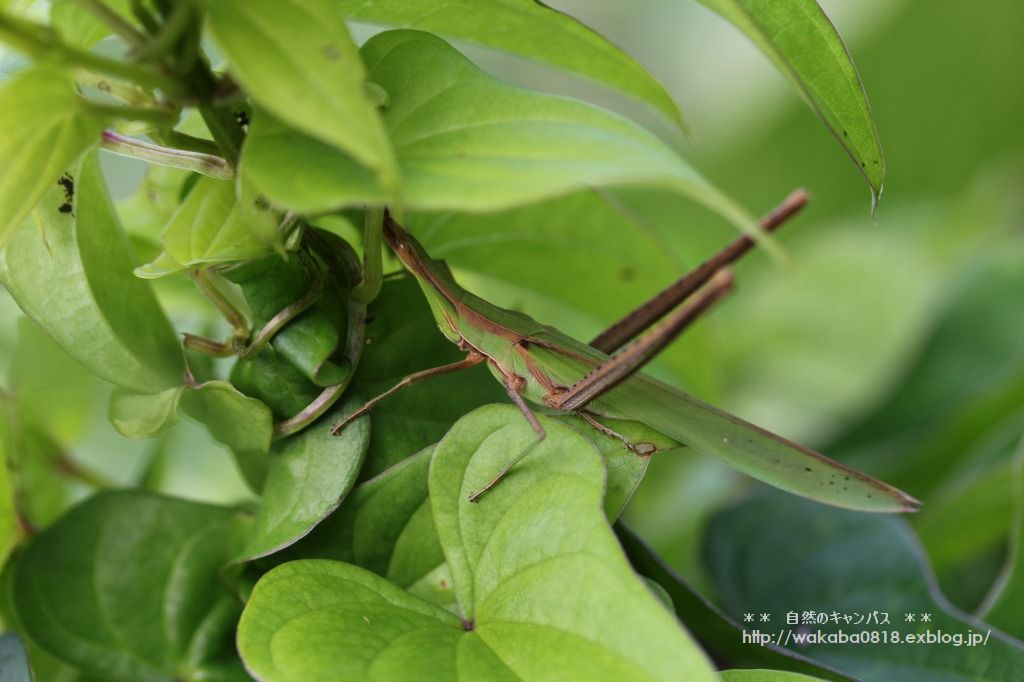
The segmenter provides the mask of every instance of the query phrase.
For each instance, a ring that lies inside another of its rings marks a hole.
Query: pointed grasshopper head
[[[383,235],[389,246],[406,268],[418,281],[427,299],[439,328],[445,336],[455,343],[459,343],[463,337],[459,328],[459,317],[456,306],[464,292],[454,280],[445,262],[431,258],[418,241],[395,221],[389,214],[385,213],[383,225]]]

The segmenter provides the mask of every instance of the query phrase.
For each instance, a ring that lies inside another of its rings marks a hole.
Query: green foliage
[[[344,151],[379,174],[385,188],[395,181],[390,143],[365,87],[365,70],[346,29],[342,9],[328,0],[281,1],[263,0],[257,2],[216,0],[206,3],[214,36],[228,58],[230,71],[256,102],[296,128]]]
[[[53,186],[35,211],[35,220],[24,222],[0,253],[0,280],[28,315],[41,325],[66,352],[102,378],[117,385],[144,392],[163,389],[179,382],[181,374],[181,356],[176,347],[175,336],[148,285],[132,276],[131,250],[106,192],[95,156],[88,156],[65,175],[73,190],[58,184]],[[71,200],[70,212],[63,209]],[[50,295],[59,290],[59,299]]]
[[[725,197],[710,187],[671,149],[639,125],[581,102],[514,89],[489,77],[449,45],[431,34],[409,30],[380,33],[360,50],[369,67],[368,78],[388,91],[390,101],[382,114],[403,176],[402,204],[410,209],[435,210],[493,211],[554,197],[584,187],[629,184],[662,186],[698,199],[742,227],[750,227],[750,218]],[[243,174],[273,201],[289,209],[313,213],[360,203],[382,201],[386,193],[370,187],[363,168],[308,140],[297,140],[294,134],[273,123],[261,130],[257,125],[243,155]],[[286,155],[292,165],[282,163]]]
[[[88,673],[121,679],[171,680],[199,674],[203,667],[225,653],[212,647],[230,640],[231,614],[241,603],[222,584],[218,573],[243,536],[240,518],[230,510],[135,492],[111,492],[98,495],[72,510],[28,545],[15,570],[13,596],[19,622],[35,641]]]
[[[369,427],[365,418],[357,420],[346,429],[339,439],[331,435],[333,425],[355,410],[362,402],[354,395],[348,401],[337,406],[315,425],[282,442],[271,451],[265,480],[262,484],[263,499],[246,545],[240,556],[247,560],[270,554],[285,548],[306,534],[339,505],[354,484],[365,455],[369,438]]]
[[[869,184],[875,202],[882,191],[885,169],[883,154],[872,114],[860,77],[841,37],[815,0],[793,0],[783,3],[766,0],[700,0],[706,5],[719,13],[747,34],[797,88],[847,152]]]
[[[727,612],[737,617],[745,612],[772,613],[773,620],[784,619],[788,612],[820,611],[822,603],[844,613],[870,614],[876,611],[889,613],[889,623],[880,628],[903,637],[938,631],[961,638],[961,647],[916,645],[870,647],[856,644],[812,644],[800,650],[807,656],[859,676],[877,676],[881,670],[909,682],[934,679],[935,669],[951,680],[1010,680],[1024,675],[1024,644],[994,629],[985,645],[967,646],[966,639],[970,633],[985,637],[986,631],[978,622],[949,605],[937,589],[920,547],[904,522],[893,518],[855,514],[826,508],[813,508],[801,500],[767,497],[750,500],[717,516],[709,529],[706,550],[707,563]],[[843,622],[812,626],[826,633],[848,628]],[[826,566],[821,572],[803,570],[807,566]],[[764,526],[763,519],[772,517],[779,525]],[[919,620],[922,613],[930,614],[929,622]],[[914,614],[914,622],[904,620],[907,613]],[[757,566],[757,570],[743,570],[743,566]]]
[[[534,438],[512,407],[486,407],[462,418],[433,451],[428,488],[439,541],[451,568],[458,615],[416,597],[361,568],[325,560],[296,561],[274,569],[257,584],[240,624],[239,646],[249,669],[262,679],[360,679],[372,669],[394,679],[413,679],[422,669],[441,679],[555,679],[567,674],[583,674],[592,679],[672,679],[685,668],[690,679],[712,679],[703,655],[627,566],[601,511],[604,471],[597,453],[571,430],[548,421],[549,437],[529,455],[511,478],[477,506],[465,499],[469,491],[483,484],[508,457],[506,439],[523,448]],[[609,621],[595,622],[586,613],[618,613],[616,626]],[[580,581],[600,588],[588,595],[572,588]]]
[[[140,267],[135,272],[141,277],[150,278],[164,276],[187,269],[217,264],[257,259],[270,253],[269,247],[252,238],[252,234],[257,228],[250,224],[256,209],[245,211],[246,207],[236,200],[234,183],[203,177],[197,181],[185,200],[170,218],[162,233],[163,253],[153,262]]]
[[[811,133],[812,117],[774,109],[773,83],[743,81],[744,56],[723,55],[713,17],[693,2],[640,11],[630,3],[574,3],[573,16],[535,1],[273,0],[0,0],[0,284],[0,478],[0,682],[599,679],[736,681],[1015,680],[1023,678],[1024,348],[1021,344],[1020,100],[1011,87],[1024,63],[1011,32],[1024,11],[1008,3],[991,12],[906,0],[856,26],[858,64],[880,113],[877,126],[850,50],[815,0],[703,0],[768,57],[855,162],[878,199],[889,159],[900,190],[875,229],[828,136]],[[561,414],[556,397],[605,357],[582,343],[754,223],[746,207],[768,206],[805,177],[817,198],[809,229],[781,234],[790,268],[768,268],[756,256],[735,267],[741,296],[644,369],[664,383],[635,378],[586,405],[592,414]],[[990,633],[982,646],[744,643],[748,631],[777,634],[788,611],[889,612],[888,632]],[[835,504],[888,512],[908,509],[904,494],[731,417],[735,410],[923,497],[924,511],[907,521],[768,495],[693,450],[715,454],[777,486]],[[384,210],[424,243],[431,265],[379,248]],[[696,104],[690,119],[719,117],[701,146],[682,147],[687,128],[670,88]],[[475,349],[489,362],[417,383],[403,378],[462,359]],[[547,434],[541,440],[509,400],[518,386]],[[941,51],[907,38],[909,32],[945,37]],[[411,383],[344,425],[367,400]],[[505,478],[479,498],[469,499],[512,462]],[[715,79],[755,98],[739,105]],[[772,613],[771,625],[743,621],[749,612]],[[904,612],[932,614],[929,623],[901,621]],[[729,412],[681,397],[680,388]],[[547,80],[550,70],[588,82]]]
[[[72,80],[65,71],[46,65],[38,65],[20,73],[5,83],[0,91],[0,109],[5,112],[3,129],[0,133],[0,157],[5,159],[0,177],[0,247],[7,243],[37,205],[59,180],[60,174],[89,148],[96,145],[106,118],[90,112],[72,90]],[[72,198],[68,195],[59,205],[69,204]]]
[[[681,114],[664,87],[648,72],[624,52],[577,20],[532,0],[488,0],[484,3],[461,0],[446,3],[427,12],[413,0],[384,3],[370,3],[353,0],[343,0],[341,4],[346,14],[354,19],[371,23],[420,29],[517,55],[593,80],[647,102],[675,122],[682,123]]]

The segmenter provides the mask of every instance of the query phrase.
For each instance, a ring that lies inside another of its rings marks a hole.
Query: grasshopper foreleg
[[[331,435],[338,435],[346,426],[357,418],[367,413],[380,402],[401,389],[427,379],[461,370],[477,365],[485,359],[481,354],[471,351],[465,358],[456,362],[420,371],[406,376],[394,386],[369,401],[332,428]]]
[[[477,502],[482,495],[493,488],[520,462],[538,445],[546,438],[546,431],[521,395],[522,378],[514,375],[506,375],[505,385],[509,396],[520,410],[535,433],[537,438],[512,459],[509,463],[500,470],[496,476],[483,487],[469,495],[468,499],[472,503]]]

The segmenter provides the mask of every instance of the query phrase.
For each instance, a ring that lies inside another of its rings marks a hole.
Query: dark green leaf
[[[766,669],[737,669],[723,671],[720,676],[724,682],[814,682],[825,678],[814,677],[797,673]]]
[[[281,559],[314,558],[333,559],[362,567],[384,578],[414,595],[445,608],[451,608],[454,604],[451,578],[434,525],[428,494],[428,470],[434,450],[432,446],[393,466],[378,476],[357,486],[342,507],[281,555]]]
[[[698,642],[721,667],[767,667],[799,673],[813,674],[818,678],[842,682],[853,680],[849,676],[823,666],[774,644],[763,646],[752,646],[743,642],[743,633],[746,629],[736,620],[730,617],[692,587],[648,547],[642,540],[622,524],[616,526],[617,535],[634,569],[639,573],[665,590],[677,615]]]
[[[229,643],[231,623],[220,620],[219,611],[240,606],[219,581],[219,569],[237,549],[243,533],[239,518],[232,510],[128,491],[101,493],[75,508],[49,529],[33,539],[18,564],[14,578],[14,606],[26,634],[55,655],[91,674],[117,679],[146,681],[187,679],[204,663],[200,637],[209,638],[211,619],[220,623],[219,642]]]
[[[274,255],[258,261],[245,264],[226,273],[226,277],[240,286],[253,315],[252,325],[255,333],[283,310],[307,296],[320,283],[324,291],[313,305],[285,326],[271,340],[275,356],[294,365],[311,381],[318,386],[325,387],[340,383],[350,376],[353,368],[348,360],[337,356],[343,341],[348,322],[343,302],[348,290],[337,280],[344,275],[321,269],[309,274],[294,256],[287,259]]]
[[[978,474],[959,473],[949,486],[936,492],[913,520],[916,529],[941,586],[952,596],[962,578],[958,573],[963,567],[993,552],[1000,552],[1010,532],[1014,507],[1012,462],[1007,459]]]
[[[1015,637],[1024,638],[1024,440],[1022,438],[1012,463],[1012,483],[1013,511],[1009,520],[1009,548],[1003,570],[987,599],[980,609],[981,616],[994,625],[1003,629]],[[962,539],[969,537],[991,523],[992,515],[970,529],[956,536]]]
[[[305,535],[339,505],[354,484],[367,451],[370,435],[369,419],[361,418],[350,424],[337,436],[330,434],[334,425],[361,405],[363,401],[350,393],[346,401],[336,406],[315,423],[296,434],[278,442],[272,449],[263,492],[263,499],[249,540],[239,556],[246,561],[271,554],[290,545]]]
[[[386,188],[396,181],[389,141],[374,105],[366,91],[364,66],[348,34],[341,8],[329,0],[214,0],[206,3],[214,36],[228,58],[229,70],[257,103],[294,127],[347,153],[379,173]]]
[[[1024,316],[1024,300],[1018,295],[1024,285],[1024,260],[1019,249],[1007,248],[974,264],[967,273],[957,278],[945,291],[945,302],[925,343],[892,390],[868,415],[852,424],[828,451],[838,452],[859,466],[872,471],[887,481],[924,498],[954,472],[975,443],[1007,421],[1024,401],[1024,336],[1020,332],[1019,320]]]
[[[0,88],[0,109],[4,112],[4,123],[0,132],[0,158],[5,159],[0,169],[0,248],[4,245],[24,222],[32,210],[54,186],[64,171],[90,147],[98,144],[105,120],[86,109],[75,91],[71,77],[67,72],[51,65],[37,65],[22,71]],[[54,207],[71,204],[71,198],[60,200]]]
[[[292,417],[314,400],[320,391],[299,369],[278,354],[271,344],[254,358],[247,360],[237,360],[231,371],[230,380],[233,385],[247,395],[258,398],[268,405],[277,419],[282,420]]]
[[[0,253],[0,280],[20,305],[66,352],[103,379],[123,387],[142,392],[158,391],[180,383],[182,372],[181,352],[175,335],[148,285],[133,276],[130,248],[106,192],[94,154],[89,156],[63,178],[75,189],[71,205],[64,186],[55,185],[35,214],[39,221],[26,221]],[[69,206],[71,212],[61,211],[62,206]]]
[[[815,0],[788,0],[784,2],[769,0],[700,0],[744,32],[775,64],[800,92],[847,152],[867,181],[875,201],[882,191],[885,170],[883,154],[871,110],[857,70],[838,32]]]
[[[458,0],[433,7],[428,12],[415,0],[381,3],[367,2],[363,0],[342,0],[341,5],[348,16],[359,21],[418,29],[451,37],[534,60],[589,79],[642,100],[654,107],[676,123],[682,124],[681,113],[664,87],[639,64],[609,41],[574,18],[533,0]]]
[[[401,29],[377,35],[361,48],[373,81],[389,91],[390,102],[382,117],[395,147],[403,183],[402,200],[407,209],[493,211],[556,197],[586,187],[622,185],[651,185],[692,197],[747,230],[753,223],[747,214],[710,186],[670,147],[636,124],[582,102],[514,89],[487,76],[448,44],[434,35]],[[304,212],[322,212],[355,203],[379,202],[380,191],[358,197],[357,190],[367,186],[366,172],[353,163],[324,159],[333,152],[328,146],[311,143],[285,144],[295,139],[270,125],[268,132],[276,154],[260,148],[264,141],[258,121],[243,153],[242,172],[267,198],[285,207]]]
[[[905,521],[896,517],[856,513],[815,505],[792,497],[770,496],[750,500],[717,516],[709,526],[706,547],[707,565],[716,583],[725,611],[735,618],[747,612],[770,614],[772,627],[759,623],[760,632],[773,634],[786,628],[787,612],[859,614],[867,617],[874,612],[888,614],[889,623],[870,624],[868,631],[896,632],[901,637],[938,632],[961,638],[962,646],[915,644],[884,645],[814,644],[799,649],[803,654],[861,678],[876,680],[932,681],[940,669],[945,680],[997,681],[1024,677],[1024,645],[994,629],[985,644],[966,645],[968,635],[986,637],[988,626],[951,607],[936,587],[922,551]],[[831,632],[852,627],[842,622],[811,625],[813,631]],[[922,613],[931,614],[928,623],[919,620]],[[907,613],[914,614],[914,622],[905,621]]]

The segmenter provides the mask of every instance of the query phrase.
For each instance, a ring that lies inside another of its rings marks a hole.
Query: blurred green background
[[[467,49],[489,72],[529,87],[583,96],[640,119],[663,134],[714,183],[754,213],[764,213],[798,185],[813,193],[812,205],[779,235],[786,262],[755,254],[739,266],[737,294],[661,359],[654,371],[730,411],[868,471],[924,500],[924,509],[873,551],[924,550],[931,568],[919,568],[924,583],[933,569],[943,593],[958,608],[983,615],[1018,638],[1024,633],[1014,608],[1024,456],[1015,457],[1024,426],[1024,195],[1024,4],[1014,0],[968,3],[946,0],[821,1],[846,39],[864,81],[887,156],[886,190],[873,220],[868,189],[834,140],[773,67],[737,31],[697,3],[677,0],[562,0],[551,4],[582,19],[631,53],[666,84],[681,104],[694,138],[682,140],[645,113],[592,87],[507,58]],[[577,244],[541,252],[529,265],[495,261],[490,272],[461,271],[466,285],[497,302],[521,308],[584,339],[734,236],[734,231],[697,206],[650,191],[617,190],[605,196],[617,215],[591,215],[581,199]],[[238,503],[249,496],[231,461],[196,424],[183,424],[157,441],[125,441],[105,421],[105,388],[61,354],[1,295],[0,354],[7,395],[18,395],[19,419],[47,425],[48,433],[22,436],[52,459],[69,457],[101,477],[124,483],[148,476],[164,491],[194,499]],[[627,522],[697,587],[728,604],[738,580],[715,569],[723,540],[758,514],[766,524],[771,511],[729,506],[765,491],[710,460],[684,455],[656,459],[627,514]],[[179,329],[206,329],[213,323],[184,280],[162,282],[160,292]],[[139,164],[106,158],[116,197],[131,197],[139,180]],[[87,488],[64,482],[60,490],[39,499],[39,518],[50,518]],[[842,544],[839,520],[833,534],[821,531],[831,561],[864,562],[864,549]],[[805,514],[781,514],[773,532],[799,538],[801,518],[834,513],[811,505]],[[458,264],[460,246],[434,234],[427,247]],[[765,561],[806,561],[782,547]],[[45,489],[50,472],[21,473]],[[563,269],[590,273],[585,280],[566,275]],[[645,268],[645,254],[657,254],[658,264]]]

